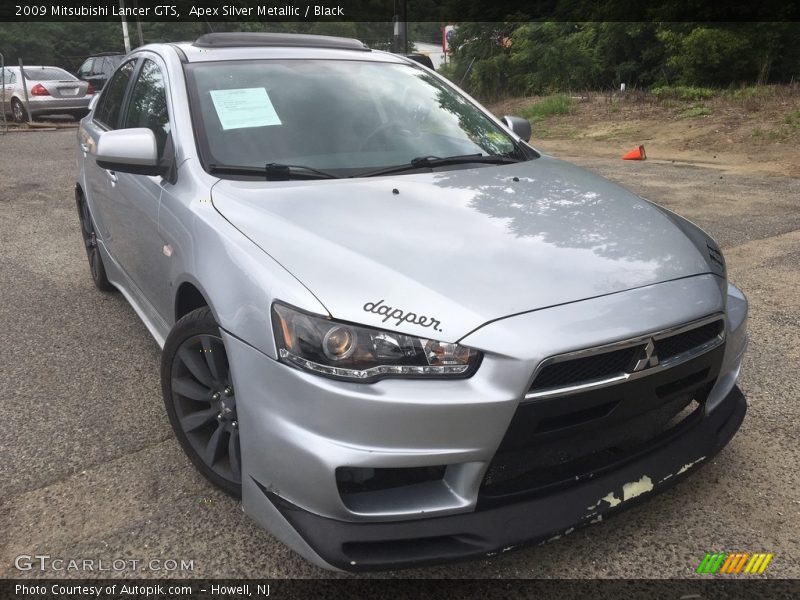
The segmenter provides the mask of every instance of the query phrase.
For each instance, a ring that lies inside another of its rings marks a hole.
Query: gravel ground
[[[172,435],[162,405],[158,377],[159,348],[120,294],[100,294],[91,283],[82,247],[73,197],[75,130],[0,135],[0,238],[3,244],[0,265],[0,379],[4,386],[0,453],[0,577],[26,576],[12,566],[15,555],[43,553],[66,558],[191,559],[195,569],[182,575],[198,577],[322,577],[330,574],[306,563],[248,520],[234,501],[210,487],[191,467]],[[574,160],[696,221],[722,244],[732,280],[745,290],[751,302],[751,344],[741,383],[751,407],[740,432],[713,462],[673,489],[606,522],[576,532],[556,542],[487,560],[377,575],[388,577],[689,577],[707,550],[774,552],[767,576],[800,578],[800,449],[798,442],[800,339],[800,179],[728,172],[678,163],[650,161],[635,163],[577,156]],[[143,571],[121,573],[127,576],[163,576],[163,572]]]

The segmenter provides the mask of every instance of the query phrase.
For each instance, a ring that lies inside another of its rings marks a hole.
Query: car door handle
[[[105,170],[108,177],[112,184],[112,185],[116,184],[117,180],[117,176],[114,171],[109,170]]]

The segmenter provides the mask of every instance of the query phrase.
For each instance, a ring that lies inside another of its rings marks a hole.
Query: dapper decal
[[[422,327],[431,327],[436,331],[442,332],[440,321],[434,318],[423,315],[418,315],[413,312],[406,312],[401,309],[386,305],[383,299],[376,302],[367,302],[363,307],[364,311],[369,312],[383,316],[383,322],[385,323],[390,320],[395,320],[394,325],[399,327],[404,323],[416,324]]]

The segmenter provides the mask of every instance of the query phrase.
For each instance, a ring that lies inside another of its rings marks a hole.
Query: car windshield
[[[340,60],[264,60],[252,61],[197,63],[187,66],[193,117],[204,164],[259,169],[270,163],[306,166],[342,176],[353,176],[383,167],[406,164],[416,158],[480,155],[525,159],[529,157],[505,130],[486,116],[466,98],[425,70],[405,64]]]
[[[78,79],[66,71],[56,67],[25,67],[24,72],[27,79],[38,81],[52,81],[75,80]]]

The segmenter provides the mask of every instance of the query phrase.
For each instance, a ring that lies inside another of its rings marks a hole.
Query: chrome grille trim
[[[540,373],[549,365],[628,348],[639,345],[644,346],[651,340],[656,341],[667,338],[719,321],[722,325],[720,333],[709,341],[684,352],[660,361],[658,365],[638,371],[626,371],[613,376],[590,380],[571,385],[549,388],[526,393],[524,401],[562,396],[610,386],[657,373],[686,362],[719,346],[725,341],[726,325],[723,313],[718,313],[685,324],[621,341],[553,356],[547,358],[540,363],[535,372],[528,389],[532,387]]]

